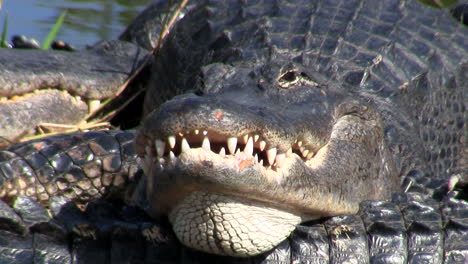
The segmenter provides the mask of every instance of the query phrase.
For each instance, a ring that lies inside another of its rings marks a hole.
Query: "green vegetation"
[[[57,19],[54,25],[49,32],[47,36],[44,40],[42,44],[41,49],[45,50],[49,49],[52,42],[53,42],[57,35],[64,21],[67,11],[68,10],[64,10]],[[4,48],[8,47],[7,37],[8,27],[8,13],[5,14],[5,19],[3,23],[3,28],[0,41],[0,48]],[[2,6],[3,0],[0,0],[0,12]]]
[[[419,0],[419,2],[434,8],[445,8],[453,6],[456,2],[457,4],[457,0]]]
[[[8,18],[8,13],[5,14],[5,19],[3,24],[3,28],[0,43],[0,48],[4,48],[8,47],[8,44],[6,39],[7,37]]]
[[[61,14],[57,19],[54,25],[49,32],[42,44],[41,49],[45,50],[49,49],[51,44],[56,37],[64,21],[67,11],[68,10],[64,10]]]

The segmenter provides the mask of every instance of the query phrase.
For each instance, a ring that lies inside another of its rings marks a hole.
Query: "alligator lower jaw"
[[[177,237],[186,246],[202,251],[214,254],[239,257],[247,257],[257,255],[272,249],[288,237],[298,224],[305,219],[314,219],[318,217],[308,215],[304,216],[295,210],[288,210],[280,207],[280,202],[248,191],[236,190],[237,186],[226,188],[229,184],[216,182],[217,175],[213,175],[214,182],[204,182],[207,178],[197,183],[197,170],[213,169],[238,174],[241,179],[243,173],[256,174],[272,185],[280,184],[282,180],[288,176],[290,167],[300,159],[296,155],[283,159],[281,170],[266,167],[251,155],[239,151],[233,155],[220,155],[202,148],[189,148],[177,156],[166,156],[157,159],[150,155],[146,157],[142,165],[148,178],[148,193],[155,195],[159,201],[169,201],[156,210],[160,213],[164,210],[168,216]],[[194,181],[179,189],[176,183],[169,181],[170,188],[164,188],[164,175],[180,175],[179,172],[194,173],[191,177]]]
[[[169,214],[169,219],[178,238],[184,245],[202,251],[215,254],[239,257],[247,257],[256,255],[270,250],[288,237],[295,228],[301,221],[301,217],[278,209],[267,207],[259,203],[229,196],[203,192],[193,192],[180,202]]]

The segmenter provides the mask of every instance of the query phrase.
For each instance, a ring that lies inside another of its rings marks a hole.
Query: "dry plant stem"
[[[49,132],[42,134],[38,134],[26,137],[24,137],[18,140],[12,141],[15,142],[23,142],[48,136],[71,133],[81,131],[86,131],[91,129],[102,128],[107,128],[107,129],[111,127],[111,124],[107,122],[104,122],[100,123],[96,123],[90,124],[92,123],[81,125],[64,125],[58,124],[42,123],[38,125],[38,131],[40,126],[41,127],[70,128],[66,130],[58,132]]]
[[[143,70],[153,57],[159,51],[162,41],[167,35],[170,29],[173,25],[176,19],[179,15],[181,11],[186,5],[188,2],[188,0],[182,0],[175,11],[171,17],[168,23],[166,23],[167,19],[167,15],[163,20],[163,24],[165,25],[162,30],[158,40],[157,44],[147,55],[144,61],[140,65],[127,79],[120,87],[114,95],[112,99],[113,99],[120,95],[123,91],[134,78]],[[89,118],[99,111],[103,109],[111,100],[106,100],[106,102],[102,103],[96,110],[86,116],[83,120],[89,121]],[[102,120],[104,119],[99,119]]]
[[[173,25],[182,10],[188,2],[188,0],[182,0],[177,7],[177,8],[169,20],[169,23],[166,23],[168,19],[168,15],[165,16],[163,24],[165,25],[161,31],[157,44],[147,55],[144,61],[140,65],[127,79],[119,88],[117,92],[110,98],[104,101],[97,109],[90,113],[81,121],[76,125],[55,124],[47,123],[42,123],[37,126],[38,134],[32,136],[24,137],[24,134],[20,135],[12,141],[12,143],[28,141],[29,140],[65,133],[69,133],[97,128],[110,128],[111,124],[106,121],[111,118],[118,112],[126,106],[139,95],[142,91],[138,92],[130,98],[122,105],[118,108],[108,113],[103,117],[97,120],[89,120],[96,113],[100,111],[110,102],[122,93],[128,85],[143,69],[157,53],[159,51],[162,41],[167,35],[170,29]],[[44,132],[44,128],[49,128],[64,128],[69,130],[58,132]]]

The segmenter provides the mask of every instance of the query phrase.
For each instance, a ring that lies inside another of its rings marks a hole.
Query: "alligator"
[[[198,262],[229,263],[465,263],[468,259],[468,208],[466,188],[466,100],[468,64],[468,29],[451,18],[448,13],[422,6],[414,1],[338,1],[277,1],[254,3],[239,1],[200,1],[190,6],[170,31],[154,58],[143,107],[143,120],[137,131],[100,131],[56,136],[13,145],[0,152],[0,196],[5,201],[0,203],[0,261],[8,263],[159,263]]]

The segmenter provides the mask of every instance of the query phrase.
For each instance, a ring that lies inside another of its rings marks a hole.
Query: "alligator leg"
[[[137,169],[137,158],[133,146],[133,132],[93,132],[77,134],[56,136],[15,145],[5,150],[0,151],[0,198],[7,201],[18,195],[25,195],[34,198],[42,203],[47,203],[50,197],[57,196],[63,196],[68,199],[83,202],[117,192],[132,181]]]

